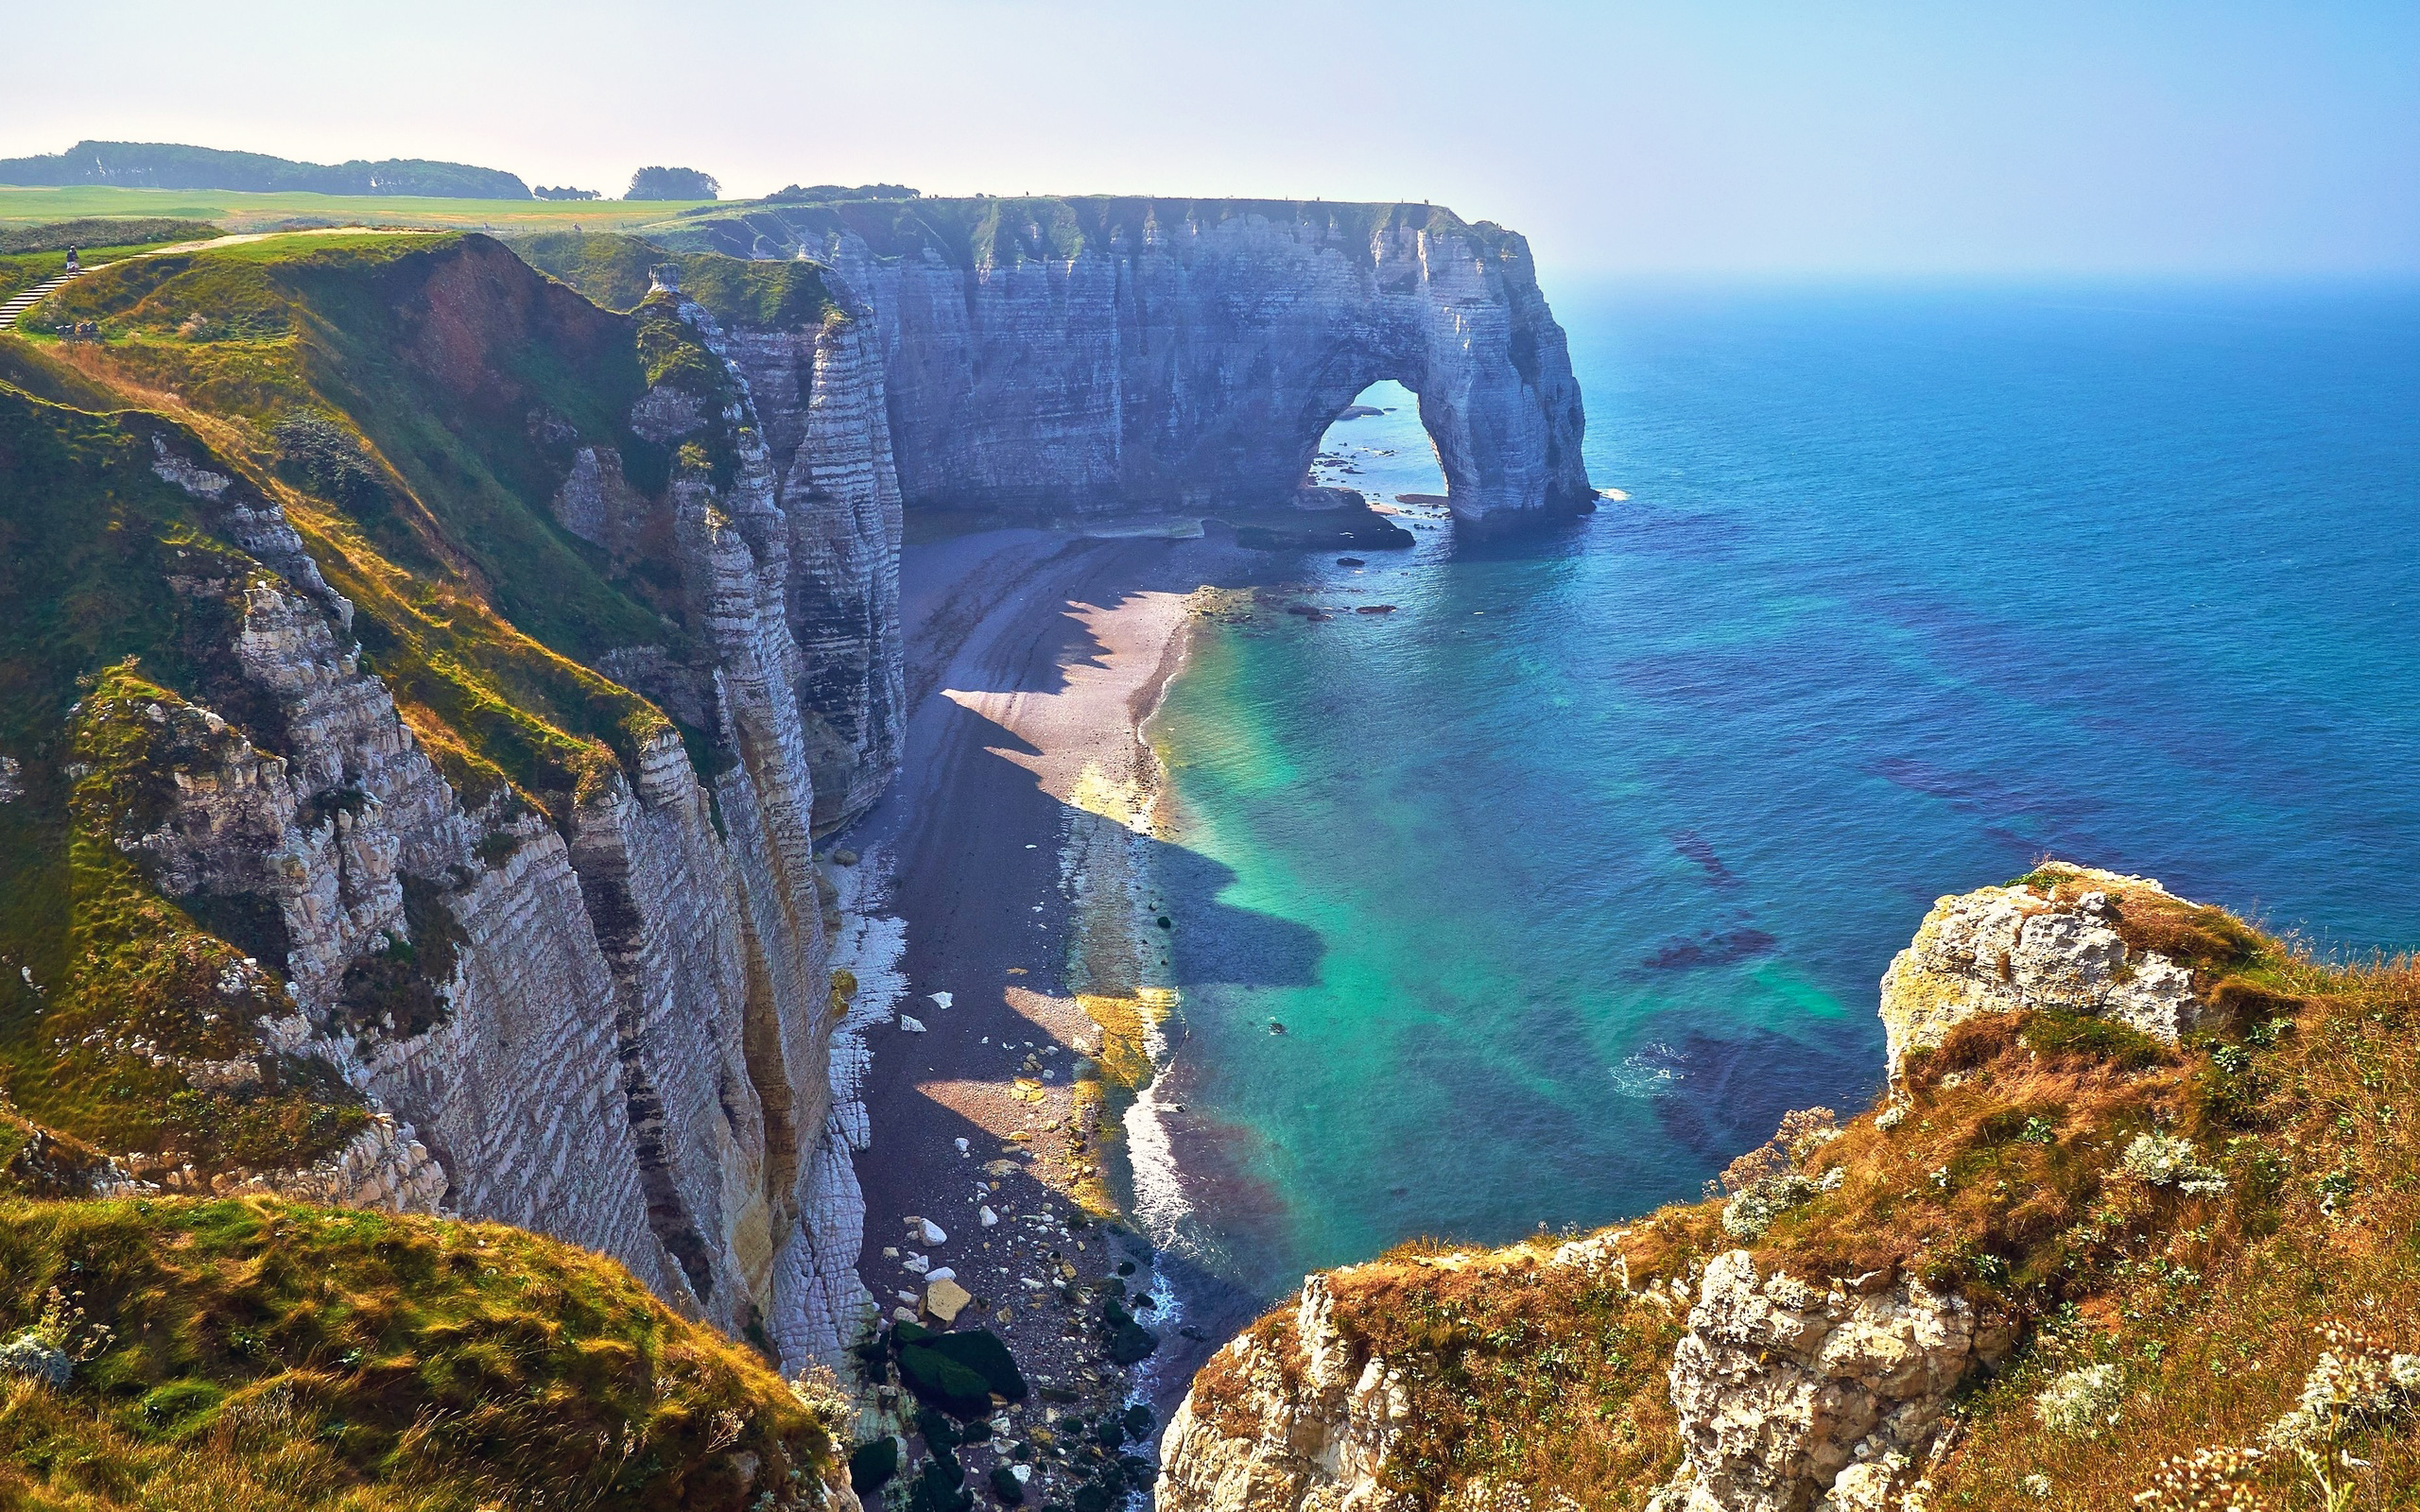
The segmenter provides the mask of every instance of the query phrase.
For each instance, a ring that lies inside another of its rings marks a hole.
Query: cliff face
[[[1515,233],[1428,206],[1082,198],[930,200],[760,209],[699,224],[675,239],[750,256],[799,254],[828,264],[872,306],[903,489],[915,505],[1028,511],[1283,506],[1303,484],[1323,429],[1372,382],[1394,378],[1416,391],[1461,522],[1496,525],[1582,508],[1593,500],[1580,450],[1585,421],[1563,334],[1539,291],[1526,241]]]
[[[2400,1105],[2420,1088],[2420,974],[2408,960],[2332,968],[2144,879],[2053,865],[2012,885],[1941,900],[1882,984],[1893,1074],[1883,1102],[1844,1125],[1824,1108],[1789,1115],[1772,1140],[1722,1173],[1726,1197],[1663,1210],[1620,1229],[1489,1251],[1416,1246],[1306,1280],[1300,1300],[1235,1339],[1201,1372],[1162,1444],[1161,1512],[1386,1512],[1627,1507],[1652,1512],[1918,1512],[1927,1507],[2270,1505],[2336,1486],[2336,1463],[2389,1505],[2420,1482],[2409,1429],[2420,1408],[2420,1337],[2383,1300],[2411,1276],[2413,1198],[2395,1183],[2420,1155]]]
[[[679,1309],[771,1347],[789,1367],[839,1353],[872,1306],[853,1271],[861,1212],[831,1066],[844,1005],[827,968],[834,914],[812,838],[869,804],[897,763],[897,506],[879,379],[843,309],[795,289],[764,325],[733,331],[672,289],[624,318],[549,285],[492,243],[421,240],[365,269],[302,253],[269,285],[325,329],[287,359],[320,420],[210,415],[204,369],[195,427],[81,414],[7,388],[8,529],[73,567],[66,582],[27,560],[8,590],[29,635],[10,644],[9,841],[69,883],[52,902],[9,895],[15,1099],[31,1114],[121,1155],[101,1184],[127,1190],[268,1190],[402,1211],[445,1210],[532,1228],[614,1256]],[[129,1057],[250,1119],[278,1091],[288,1134],[229,1149],[39,1081],[67,1000],[101,1073]],[[204,968],[133,1019],[126,993],[79,976],[72,943],[106,915],[77,848],[101,843],[127,859],[126,905]],[[121,330],[95,354],[104,381],[210,355],[146,338],[140,290],[89,292]],[[152,607],[120,624],[87,624],[76,595],[98,587]],[[219,266],[197,259],[182,303],[209,320]],[[122,539],[132,557],[97,564],[89,552]]]

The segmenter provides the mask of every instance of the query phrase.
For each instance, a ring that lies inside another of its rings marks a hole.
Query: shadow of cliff
[[[984,954],[1031,956],[1046,943],[1048,959],[1024,960],[1037,990],[1063,991],[1064,920],[1058,917],[1066,896],[1056,847],[1069,821],[1101,822],[1045,791],[1031,771],[1008,758],[1041,755],[1038,748],[976,711],[942,699],[917,719],[914,739],[934,739],[959,753],[957,779],[942,809],[904,825],[894,881],[901,902],[929,927],[938,903],[948,912],[947,933]],[[1315,981],[1324,947],[1316,932],[1294,921],[1220,902],[1220,896],[1237,878],[1232,868],[1172,842],[1139,835],[1130,840],[1153,885],[1158,914],[1171,919],[1155,960],[1177,988],[1212,984],[1267,987],[1304,986]]]

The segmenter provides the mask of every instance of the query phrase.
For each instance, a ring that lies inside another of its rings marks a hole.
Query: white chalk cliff
[[[275,503],[185,437],[156,431],[154,470],[260,563],[230,650],[254,704],[274,709],[280,755],[266,754],[209,708],[179,707],[211,755],[176,770],[174,811],[136,849],[170,898],[264,900],[273,910],[294,1011],[270,1022],[261,1050],[326,1060],[370,1100],[374,1117],[349,1147],[303,1171],[219,1174],[215,1184],[415,1211],[441,1209],[540,1229],[614,1255],[683,1310],[769,1345],[789,1367],[838,1356],[872,1310],[853,1269],[863,1209],[848,1157],[850,1109],[833,1095],[833,1041],[844,1020],[830,971],[833,889],[814,861],[813,835],[863,811],[897,766],[899,711],[896,591],[899,496],[890,463],[880,378],[845,318],[801,330],[724,331],[695,304],[667,290],[668,310],[728,365],[724,412],[709,413],[695,394],[659,387],[633,405],[632,431],[668,441],[719,436],[737,460],[726,477],[684,460],[654,498],[632,487],[609,441],[580,446],[555,502],[559,523],[601,545],[651,526],[672,544],[680,593],[696,629],[681,658],[646,645],[606,658],[610,669],[702,732],[723,759],[702,775],[670,722],[640,739],[634,764],[583,788],[554,825],[526,809],[466,807],[352,644],[353,607],[323,581]],[[426,1022],[363,1021],[347,997],[348,972],[400,940],[440,951],[447,971]]]
[[[1581,454],[1585,419],[1563,334],[1539,289],[1527,243],[1519,234],[1429,205],[1127,198],[1035,198],[769,207],[700,221],[678,239],[746,257],[795,253],[829,265],[872,309],[902,487],[909,504],[1013,510],[1261,507],[1290,501],[1326,427],[1370,383],[1393,378],[1415,391],[1460,522],[1498,527],[1582,508],[1594,499]]]

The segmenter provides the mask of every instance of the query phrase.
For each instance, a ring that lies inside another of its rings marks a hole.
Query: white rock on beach
[[[926,995],[939,1008],[947,1009],[953,1005],[953,995],[947,991],[938,991]]]
[[[899,1027],[904,1033],[920,1034],[926,1032],[925,1023],[911,1016],[902,1014],[899,1019]]]
[[[997,1214],[987,1204],[978,1208],[978,1222],[982,1228],[988,1228],[995,1226],[998,1221]]]
[[[929,1219],[920,1219],[920,1233],[925,1243],[930,1246],[939,1246],[946,1242],[947,1236],[945,1231]]]
[[[970,1153],[970,1143],[968,1139],[963,1137],[954,1139],[954,1146],[959,1154],[965,1156]]]

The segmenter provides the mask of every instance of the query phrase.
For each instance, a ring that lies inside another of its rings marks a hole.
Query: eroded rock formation
[[[1917,1461],[1931,1448],[1951,1393],[1972,1364],[2000,1359],[2014,1339],[2005,1326],[1979,1325],[1974,1308],[1961,1297],[1935,1293],[1912,1278],[1872,1277],[1817,1287],[1781,1271],[1761,1277],[1749,1251],[1733,1250],[1708,1263],[1686,1332],[1675,1349],[1669,1378],[1685,1456],[1685,1474],[1663,1502],[1694,1512],[1880,1512],[1908,1484]]]
[[[1411,1503],[1382,1486],[1397,1426],[1409,1409],[1397,1373],[1383,1357],[1356,1348],[1336,1326],[1333,1297],[1324,1276],[1306,1277],[1289,1327],[1269,1340],[1247,1333],[1225,1345],[1222,1369],[1238,1386],[1225,1411],[1215,1414],[1189,1397],[1171,1418],[1163,1440],[1158,1505],[1167,1512],[1305,1512],[1308,1509],[1390,1512]]]
[[[188,498],[214,536],[244,554],[168,584],[223,624],[209,703],[162,695],[134,712],[175,734],[156,824],[119,842],[160,891],[257,950],[232,991],[284,991],[288,1007],[260,1022],[255,1054],[172,1066],[193,1086],[242,1086],[287,1064],[323,1063],[369,1103],[370,1117],[347,1143],[295,1169],[116,1167],[102,1185],[262,1191],[406,1211],[451,1211],[543,1230],[614,1256],[683,1310],[769,1346],[790,1367],[838,1355],[872,1307],[853,1270],[862,1205],[847,1153],[863,1119],[834,1092],[834,1038],[848,1032],[830,970],[833,890],[813,856],[814,836],[868,806],[897,766],[900,692],[896,575],[900,515],[879,369],[864,350],[864,316],[814,303],[809,318],[731,331],[668,285],[647,317],[703,354],[623,404],[628,428],[578,433],[550,406],[528,412],[532,451],[568,459],[551,501],[555,522],[623,573],[639,563],[666,637],[608,652],[598,670],[650,696],[670,720],[614,689],[630,746],[619,762],[596,745],[575,788],[548,792],[549,815],[501,784],[466,799],[362,655],[353,604],[330,585],[266,486],[173,429],[144,423],[149,474]],[[463,334],[564,299],[490,243],[435,256],[419,318],[448,341],[437,381],[475,395],[495,371]],[[614,316],[562,316],[593,349],[616,339]],[[651,488],[632,483],[624,452],[646,443],[661,477]]]
[[[1937,1045],[1955,1025],[1979,1014],[2042,1006],[2107,1018],[2172,1045],[2200,1015],[2190,966],[2158,950],[2131,947],[2121,933],[2120,901],[2128,897],[2187,908],[2153,881],[2087,868],[2061,868],[2070,885],[2063,889],[2019,884],[1941,898],[1927,915],[1911,943],[1895,957],[1882,981],[1880,1011],[1887,1031],[1890,1071],[1895,1082],[1909,1052]]]
[[[873,310],[902,486],[914,505],[1040,511],[1139,507],[1265,507],[1292,500],[1325,428],[1371,382],[1395,378],[1416,392],[1460,521],[1496,525],[1585,507],[1593,499],[1580,451],[1585,422],[1563,333],[1539,290],[1526,242],[1518,234],[1426,206],[1084,198],[777,207],[700,224],[686,239],[747,257],[793,252],[832,266]]]

